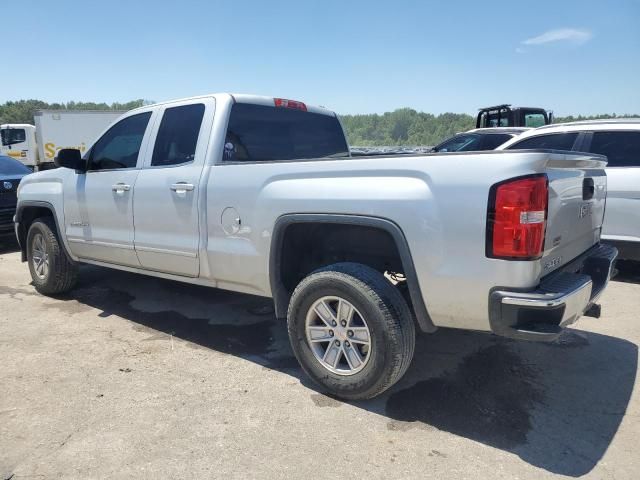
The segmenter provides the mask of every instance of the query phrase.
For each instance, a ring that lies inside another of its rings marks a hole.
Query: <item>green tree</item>
[[[457,133],[474,128],[475,124],[475,118],[469,114],[446,113],[437,115],[421,112],[408,108],[404,108],[382,114],[350,115],[344,115],[340,117],[349,141],[350,145],[367,147],[368,146],[432,146]],[[555,123],[602,118],[617,118],[615,114],[600,114],[602,115],[555,117]],[[640,115],[624,115],[624,117],[640,117]]]
[[[475,124],[475,118],[469,114],[446,113],[435,115],[408,108],[402,108],[382,114],[342,115],[341,119],[350,144],[356,146],[395,146],[399,145],[414,146],[432,146],[457,133],[471,129]],[[96,110],[130,110],[153,102],[141,99],[123,103],[111,103],[79,102],[73,101],[58,103],[48,103],[40,100],[30,99],[31,100],[8,101],[0,106],[0,123],[32,123],[35,110],[39,109]],[[555,123],[602,118],[618,118],[616,113],[587,116],[577,116],[555,117]],[[623,117],[640,117],[640,115],[623,115]]]
[[[446,113],[437,116],[407,108],[403,108],[380,115],[376,114],[360,115],[343,115],[341,119],[351,145],[363,146],[426,145],[433,145],[445,138],[459,132],[473,128],[474,120],[472,116],[464,114]]]
[[[40,100],[30,99],[31,100],[8,101],[0,106],[0,123],[33,123],[34,112],[40,109],[63,110],[121,110],[125,111],[142,106],[149,102],[142,99],[134,100],[124,103],[119,103],[115,102],[111,104],[90,102],[79,102],[71,101],[64,103],[48,103]]]

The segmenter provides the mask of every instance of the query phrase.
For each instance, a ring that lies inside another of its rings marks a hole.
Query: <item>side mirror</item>
[[[78,172],[84,173],[86,170],[86,161],[82,159],[82,156],[80,151],[76,149],[60,149],[57,155],[54,159],[54,164],[58,167],[70,168]]]

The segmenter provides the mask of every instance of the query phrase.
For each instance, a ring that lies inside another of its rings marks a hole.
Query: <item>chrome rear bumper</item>
[[[558,337],[564,328],[573,323],[595,304],[607,285],[612,273],[618,250],[609,245],[599,244],[557,271],[544,278],[538,287],[532,291],[510,291],[496,288],[490,295],[490,318],[491,328],[494,333],[507,337],[530,340],[550,341]]]

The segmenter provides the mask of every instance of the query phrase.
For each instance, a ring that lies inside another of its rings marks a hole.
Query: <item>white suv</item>
[[[526,132],[502,145],[496,150],[515,149],[541,149],[568,150],[601,154],[608,157],[608,165],[606,169],[608,180],[608,192],[605,217],[602,234],[602,239],[617,246],[619,251],[619,258],[640,261],[640,119],[611,119],[603,120],[583,121],[545,126]]]

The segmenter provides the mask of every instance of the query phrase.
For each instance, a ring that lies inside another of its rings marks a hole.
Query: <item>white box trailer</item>
[[[35,126],[27,124],[4,124],[0,126],[0,132],[2,140],[1,154],[15,158],[36,171],[53,167],[53,162],[57,152],[63,148],[77,148],[83,153],[90,148],[92,144],[104,130],[125,112],[121,111],[77,110],[37,110],[34,115]]]

